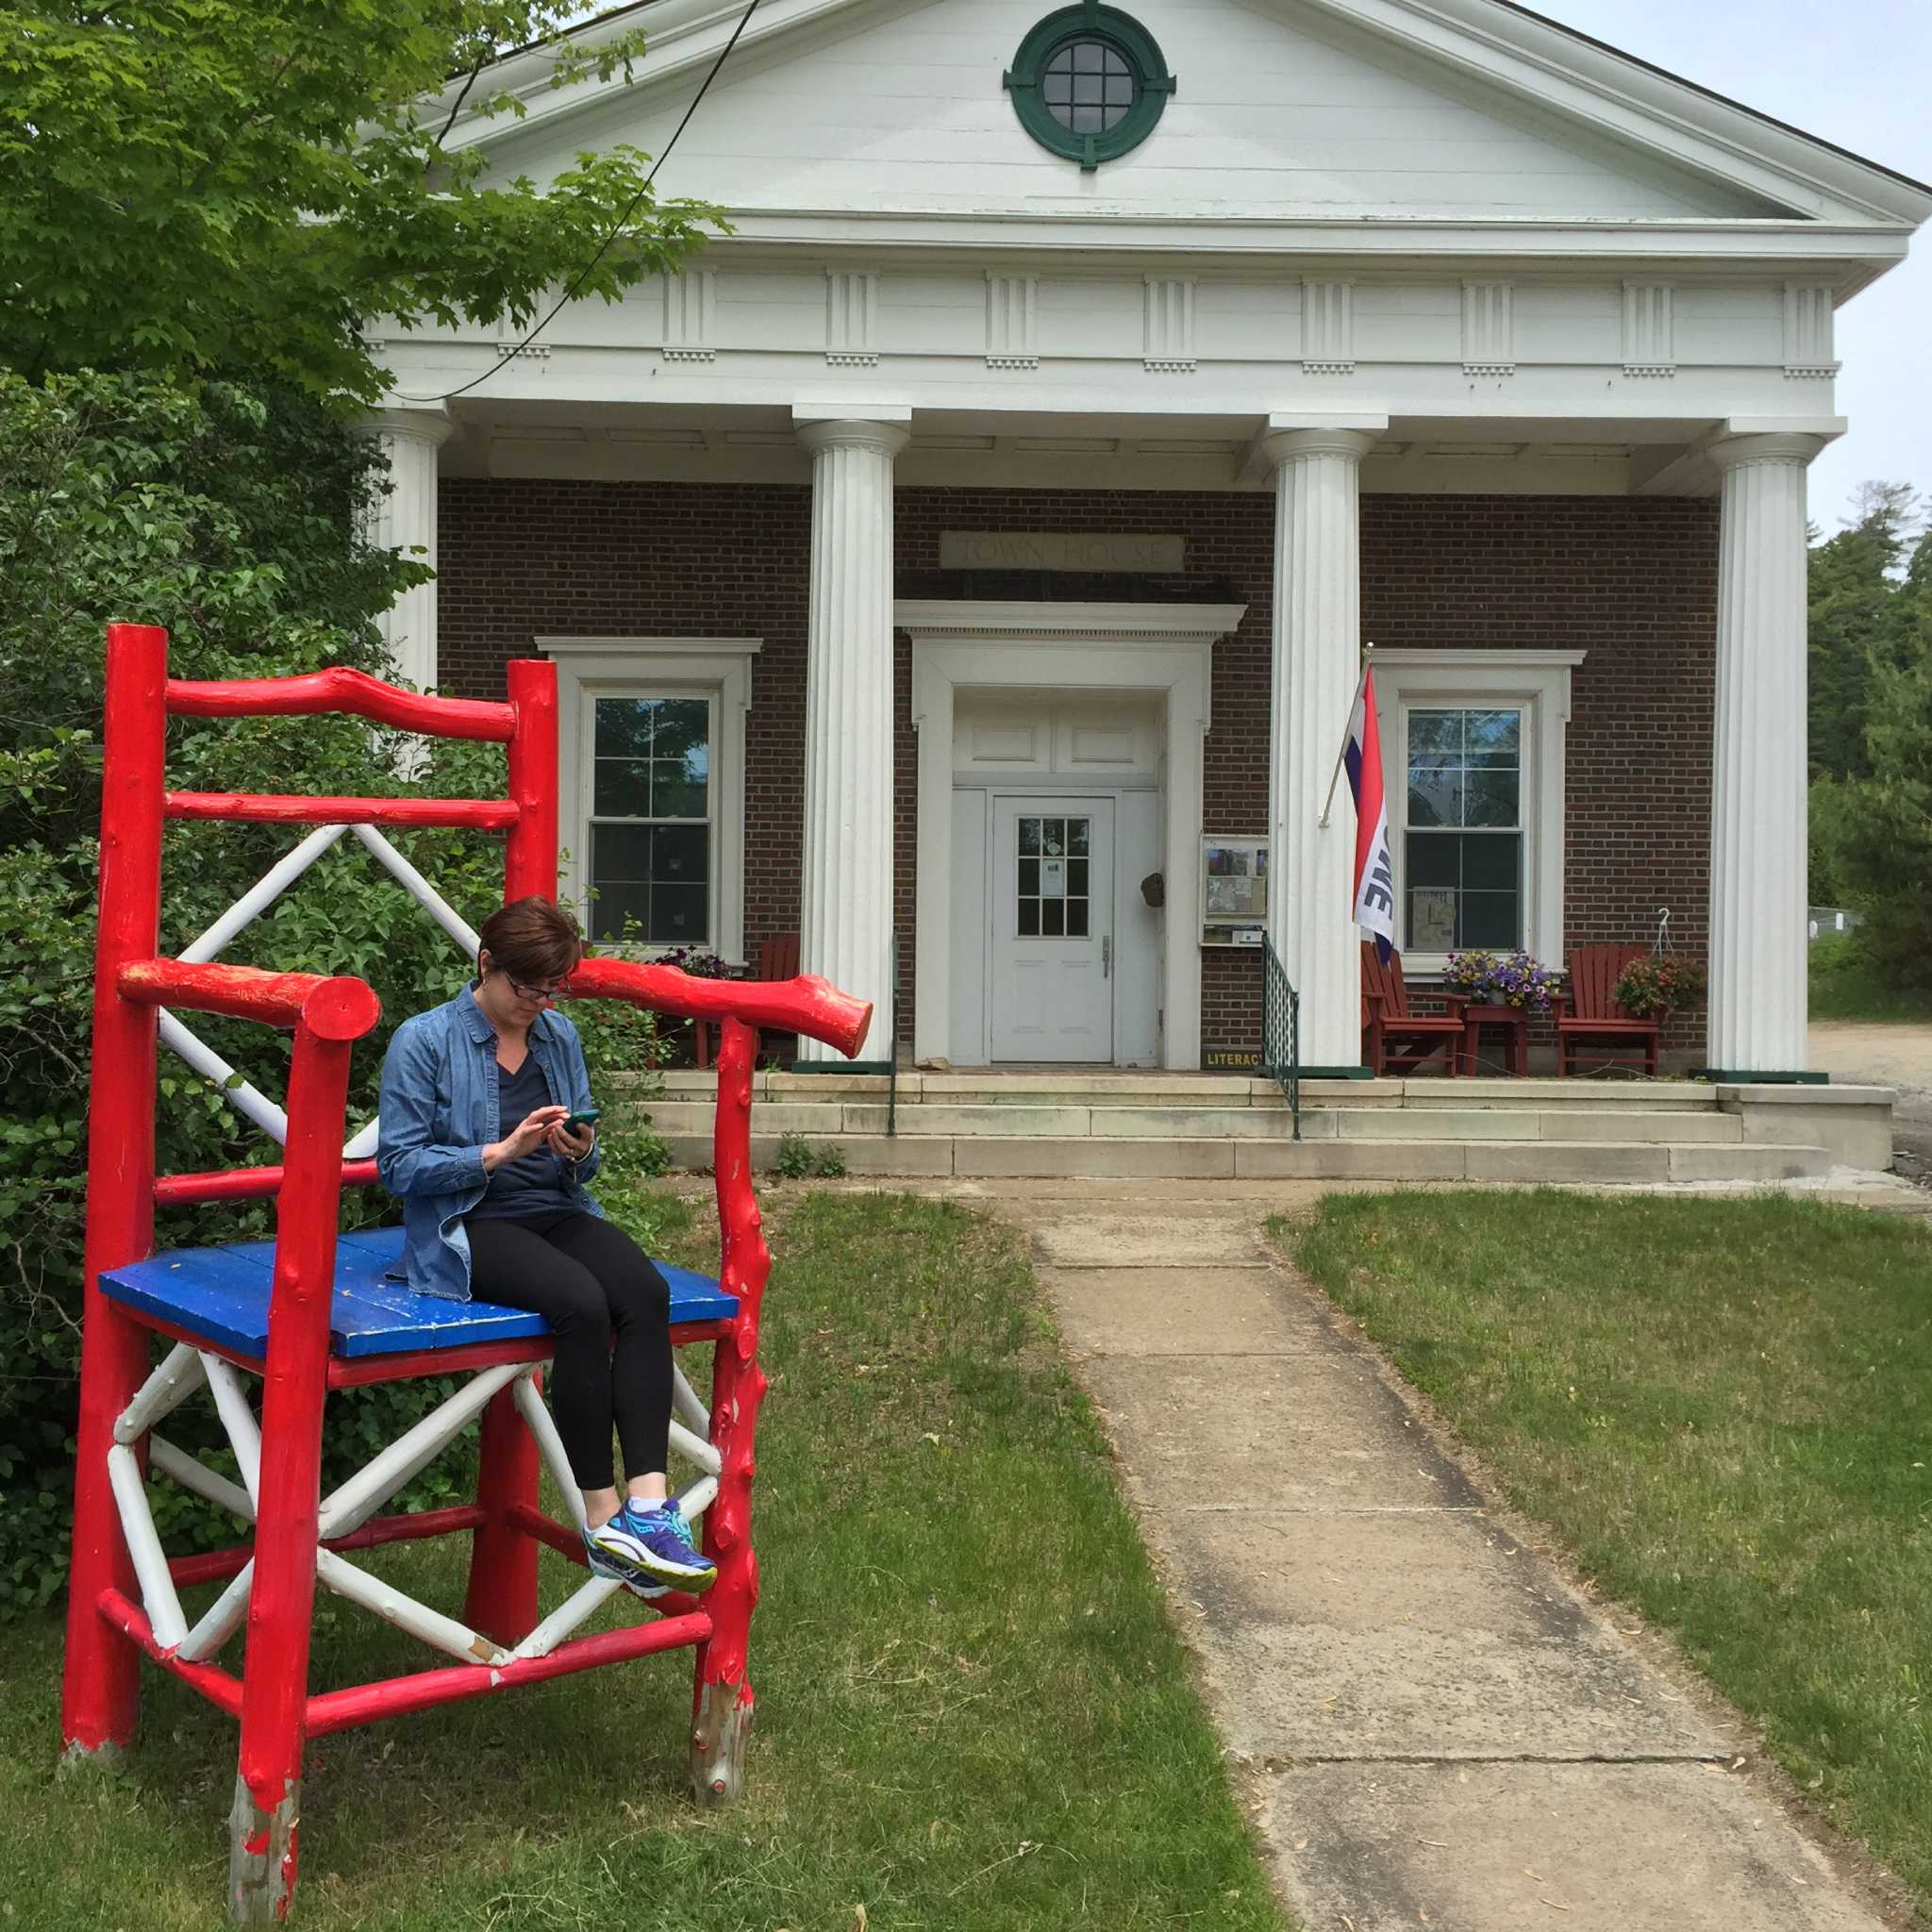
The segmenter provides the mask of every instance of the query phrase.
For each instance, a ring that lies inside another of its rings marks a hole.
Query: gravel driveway
[[[1894,1142],[1899,1151],[1898,1171],[1923,1183],[1932,1180],[1932,1025],[1818,1021],[1808,1027],[1811,1066],[1840,1079],[1865,1081],[1896,1089],[1899,1097],[1894,1116]]]

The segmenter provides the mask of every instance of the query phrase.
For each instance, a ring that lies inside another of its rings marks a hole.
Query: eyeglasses
[[[535,1001],[561,1002],[571,998],[567,985],[546,986],[526,985],[506,972],[504,976],[513,991],[521,998]]]

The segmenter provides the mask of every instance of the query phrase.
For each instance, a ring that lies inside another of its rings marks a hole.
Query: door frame
[[[918,735],[918,867],[915,921],[915,1060],[951,1058],[952,876],[955,691],[959,687],[1022,687],[1159,693],[1163,697],[1162,813],[1167,912],[1162,941],[1161,1066],[1194,1071],[1199,1065],[1201,962],[1194,909],[1198,905],[1205,737],[1211,722],[1211,647],[1240,625],[1247,606],[1004,601],[898,600],[893,620],[912,640],[912,721]]]

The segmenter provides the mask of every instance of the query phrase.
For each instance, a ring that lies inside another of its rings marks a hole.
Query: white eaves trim
[[[1378,41],[1475,84],[1512,95],[1539,112],[1791,208],[1796,220],[1914,227],[1932,216],[1932,191],[1500,0],[1292,0],[1296,8],[1312,8],[1356,36]],[[578,42],[590,49],[642,24],[649,29],[649,51],[630,89],[641,100],[671,88],[714,60],[742,16],[743,0],[657,0],[647,8],[623,8],[577,29]],[[516,133],[625,94],[623,75],[552,88],[548,58],[540,47],[508,57],[493,77],[523,105],[524,118],[459,116],[447,145],[491,147]],[[734,61],[859,8],[866,0],[765,0],[740,40]],[[445,112],[458,99],[454,85],[441,103]],[[1266,0],[1286,11],[1288,0]]]
[[[1740,189],[1789,204],[1810,218],[1923,222],[1932,214],[1932,190],[1757,114],[1515,6],[1493,0],[1295,0],[1330,16],[1613,138]]]

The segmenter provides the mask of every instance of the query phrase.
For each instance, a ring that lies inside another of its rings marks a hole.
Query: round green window
[[[1128,152],[1150,134],[1176,85],[1153,37],[1136,20],[1115,8],[1086,0],[1045,16],[1024,38],[1004,79],[1023,125],[1039,143],[1090,170]]]

